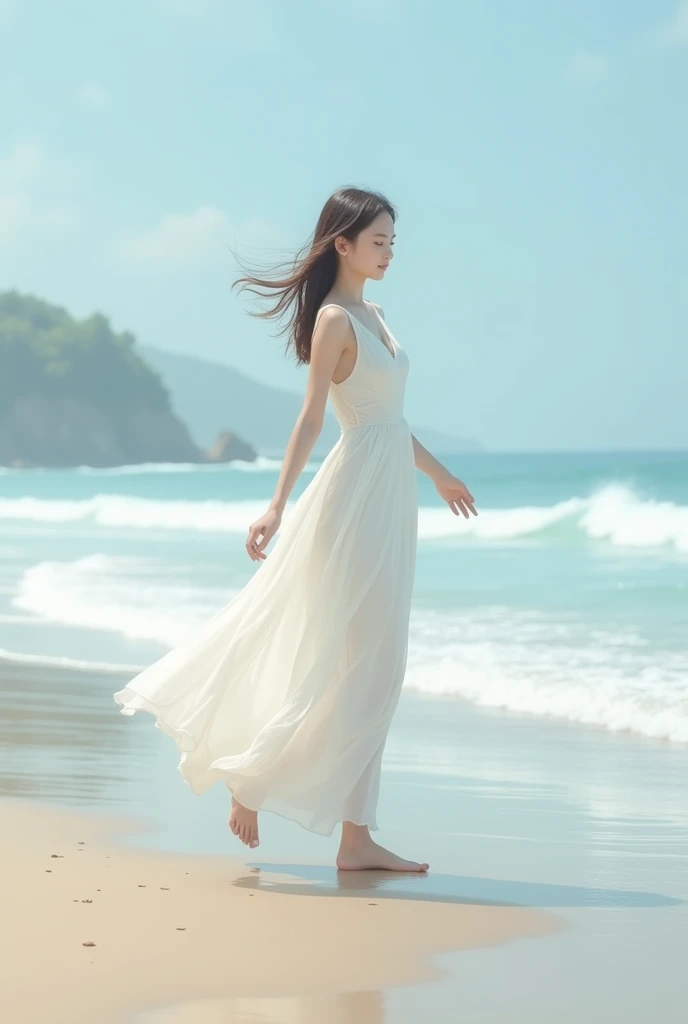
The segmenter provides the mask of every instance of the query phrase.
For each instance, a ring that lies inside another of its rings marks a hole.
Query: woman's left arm
[[[415,466],[432,479],[438,493],[447,503],[452,511],[456,516],[460,512],[469,519],[468,508],[477,516],[478,514],[474,506],[474,498],[464,483],[456,477],[423,446],[412,433]],[[384,312],[378,304],[373,303],[384,321]]]
[[[469,508],[474,515],[478,515],[474,505],[474,497],[464,483],[459,478],[455,476],[420,443],[412,433],[415,466],[432,480],[438,493],[447,503],[452,511],[456,516],[460,512],[469,519]]]

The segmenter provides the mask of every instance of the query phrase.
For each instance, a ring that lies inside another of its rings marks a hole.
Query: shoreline
[[[117,838],[147,829],[133,819],[107,817],[15,798],[2,798],[3,835],[0,845],[0,876],[4,882],[5,927],[0,940],[0,953],[6,978],[0,998],[3,1017],[15,1023],[93,1024],[145,1018],[145,1012],[177,1005],[176,1021],[197,1019],[197,1015],[183,1016],[183,1006],[216,1000],[277,997],[315,999],[425,981],[445,974],[431,962],[434,954],[464,949],[476,949],[561,931],[567,925],[554,913],[495,902],[424,897],[421,887],[407,898],[383,893],[374,885],[381,872],[344,872],[318,867],[329,883],[327,888],[304,881],[302,864],[291,874],[283,863],[273,872],[248,866],[237,857],[182,855],[133,848],[117,842]],[[356,1018],[365,1023],[364,1003]],[[337,876],[347,875],[340,887]]]

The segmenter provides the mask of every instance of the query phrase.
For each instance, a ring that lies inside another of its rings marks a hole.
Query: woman
[[[326,836],[343,823],[337,868],[427,871],[428,863],[405,860],[373,842],[383,749],[405,673],[417,534],[417,468],[428,475],[454,515],[476,513],[471,492],[415,439],[402,412],[409,357],[386,326],[382,309],[361,296],[366,279],[382,280],[392,260],[396,211],[383,195],[355,188],[337,190],[324,205],[309,249],[281,280],[246,276],[234,282],[273,290],[280,296],[273,309],[253,315],[272,317],[294,303],[289,336],[298,362],[310,364],[305,399],[287,446],[274,496],[266,512],[249,527],[246,550],[259,567],[241,591],[191,637],[135,677],[115,698],[126,715],[143,709],[156,716],[156,726],[175,739],[182,756],[178,768],[195,794],[222,780],[233,794],[229,827],[249,848],[258,846],[257,811],[270,810]],[[328,395],[340,423],[342,434],[283,522],[287,499],[321,432]],[[279,529],[279,535],[268,558],[266,548]]]

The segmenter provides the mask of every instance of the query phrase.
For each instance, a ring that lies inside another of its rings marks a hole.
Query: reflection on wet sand
[[[385,1002],[383,993],[378,990],[313,996],[266,998],[245,998],[196,1001],[174,1007],[152,1011],[138,1015],[133,1019],[132,1024],[385,1024]]]
[[[266,863],[252,868],[251,874],[240,877],[233,882],[234,886],[258,891],[305,896],[343,896],[370,900],[371,895],[380,900],[393,899],[490,907],[559,909],[565,907],[625,907],[647,908],[679,905],[686,902],[661,892],[547,883],[458,874],[370,871],[338,871],[323,865]]]
[[[136,742],[136,737],[113,706],[112,691],[127,681],[127,675],[40,664],[7,664],[0,661],[0,795],[39,798],[74,806],[116,803],[121,786],[137,768],[143,772],[152,755],[151,748]]]
[[[124,720],[111,698],[127,676],[44,664],[18,664],[0,659],[0,795],[27,796],[88,811],[75,833],[63,836],[51,808],[30,806],[36,827],[22,836],[15,808],[3,805],[0,879],[14,879],[2,901],[5,929],[0,930],[0,959],[8,979],[0,988],[0,1020],[23,1024],[110,1024],[106,1014],[126,996],[129,1021],[207,1024],[353,1024],[354,1020],[402,1024],[429,1019],[550,1024],[566,1009],[568,1022],[591,1020],[608,1008],[605,1019],[645,1022],[649,1003],[664,1024],[684,1019],[686,1009],[677,995],[684,978],[686,871],[685,749],[515,716],[491,714],[448,702],[403,698],[387,757],[385,805],[401,848],[411,848],[420,834],[433,868],[428,876],[344,873],[314,863],[323,847],[266,815],[263,846],[232,871],[226,856],[244,852],[228,839],[223,791],[198,800],[179,782],[174,745],[152,728],[150,720]],[[154,861],[130,860],[136,836],[99,856],[87,841],[93,810],[144,821],[156,847],[223,855],[202,868],[166,853]],[[461,949],[442,979],[433,950]],[[529,1000],[522,987],[537,976],[537,1000]],[[654,952],[651,986],[645,969],[649,948]],[[567,908],[565,930],[561,918],[540,910]],[[75,1002],[88,1004],[83,1017],[73,1012]],[[13,1010],[2,1013],[12,985]]]

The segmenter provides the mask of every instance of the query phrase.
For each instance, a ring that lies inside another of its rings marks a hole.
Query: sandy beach
[[[128,722],[112,708],[111,695],[120,679],[111,672],[38,661],[0,663],[0,897],[2,909],[0,1020],[23,1024],[413,1024],[419,1021],[530,1024],[642,1024],[655,1015],[666,1024],[682,1024],[685,1004],[685,939],[688,917],[688,814],[685,801],[686,749],[676,744],[470,706],[462,702],[403,695],[386,750],[378,841],[405,854],[430,860],[427,876],[337,873],[333,865],[338,835],[325,840],[271,814],[263,816],[259,850],[246,851],[227,830],[228,793],[220,786],[198,799],[182,784],[175,747],[143,718]]]
[[[216,998],[305,997],[318,1001],[338,993],[359,993],[356,1014],[358,1021],[376,1021],[375,1010],[369,1016],[360,993],[389,985],[425,980],[438,974],[428,957],[437,952],[489,945],[553,931],[562,926],[554,914],[515,907],[422,899],[387,898],[371,889],[374,872],[339,873],[339,886],[327,895],[316,894],[306,882],[249,869],[239,858],[185,856],[127,849],[113,840],[132,829],[126,822],[7,799],[2,804],[3,835],[0,864],[4,924],[0,952],[3,967],[2,1018],[15,1024],[121,1021],[149,1007]],[[175,1020],[198,1020],[197,1012],[176,1013]]]

